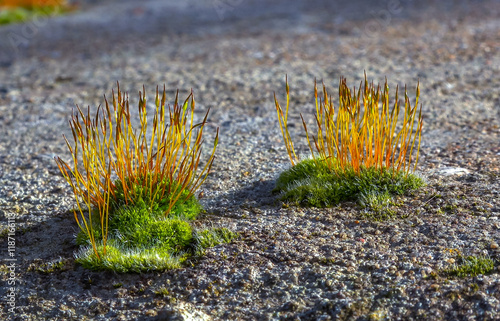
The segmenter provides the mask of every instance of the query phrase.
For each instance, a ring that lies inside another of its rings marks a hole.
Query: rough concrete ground
[[[450,277],[441,272],[459,261],[458,253],[499,259],[500,219],[499,185],[500,131],[500,1],[229,1],[108,1],[82,3],[82,10],[70,15],[0,28],[0,208],[5,228],[7,214],[16,216],[16,314],[8,314],[8,306],[2,301],[2,317],[17,319],[166,319],[170,318],[255,319],[420,319],[495,320],[500,314],[500,282],[498,262],[490,275],[462,278]],[[126,275],[87,271],[73,263],[75,224],[69,211],[75,202],[52,157],[69,157],[61,134],[69,134],[68,120],[74,104],[97,107],[118,81],[134,100],[143,83],[151,95],[156,85],[165,84],[173,97],[176,88],[185,95],[192,87],[201,110],[211,107],[210,130],[220,127],[220,143],[213,171],[203,189],[207,213],[199,224],[227,226],[243,235],[238,241],[209,250],[194,266],[168,272]],[[358,204],[345,204],[332,209],[283,208],[271,192],[276,176],[289,164],[277,124],[272,98],[273,90],[283,99],[285,73],[291,82],[291,134],[303,152],[307,152],[298,114],[312,115],[314,78],[322,79],[335,96],[339,76],[344,75],[352,87],[362,79],[364,70],[376,83],[388,78],[391,89],[408,83],[410,96],[419,79],[425,122],[420,170],[430,183],[421,192],[401,199],[397,219],[379,223],[366,218]],[[444,175],[446,167],[466,169],[466,175]],[[9,282],[7,261],[2,267],[3,281]],[[7,254],[7,238],[3,235],[3,256]],[[9,289],[3,285],[0,294],[5,298]]]

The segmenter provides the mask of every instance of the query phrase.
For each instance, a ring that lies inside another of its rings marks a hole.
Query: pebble
[[[430,290],[434,291],[438,291],[440,289],[440,285],[435,283],[433,284],[431,284],[429,288],[430,288]]]
[[[436,175],[443,176],[459,176],[469,174],[470,172],[469,170],[465,168],[455,167],[443,167],[445,168],[441,168],[434,170],[434,174]]]

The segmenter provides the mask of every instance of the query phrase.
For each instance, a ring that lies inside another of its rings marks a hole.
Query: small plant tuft
[[[405,87],[404,106],[400,104],[397,87],[395,99],[392,110],[389,105],[389,87],[386,80],[383,90],[367,82],[366,75],[358,90],[354,87],[352,91],[348,88],[345,78],[341,78],[339,88],[339,106],[336,113],[332,100],[323,84],[323,93],[319,99],[316,82],[314,88],[316,108],[315,122],[317,129],[316,134],[312,134],[301,114],[302,121],[311,155],[311,159],[299,160],[288,130],[289,86],[286,80],[286,89],[287,103],[284,111],[275,96],[275,103],[280,126],[292,167],[281,174],[276,183],[275,192],[280,192],[283,200],[304,206],[329,207],[348,200],[358,201],[364,208],[369,208],[384,217],[390,217],[393,213],[388,208],[392,195],[401,195],[425,185],[423,179],[411,173],[415,171],[418,160],[423,119],[421,111],[417,109],[419,94],[419,86],[417,85],[415,107],[412,107]],[[401,109],[405,109],[401,125],[398,121]]]
[[[451,276],[456,276],[461,278],[470,277],[474,277],[481,274],[487,274],[493,271],[495,264],[494,260],[488,257],[482,256],[469,256],[467,257],[460,257],[460,264],[452,266],[452,267],[443,271],[445,273]]]
[[[395,216],[396,214],[395,210],[392,209],[391,206],[395,205],[391,193],[386,190],[382,192],[374,191],[364,191],[360,193],[359,202],[362,207],[366,210],[364,214],[366,217],[371,218],[375,220],[386,220],[391,218]]]
[[[401,195],[414,190],[424,185],[424,180],[415,175],[407,175],[401,172],[394,174],[392,169],[382,168],[382,170],[374,168],[363,168],[358,174],[353,170],[348,168],[342,172],[335,172],[329,168],[325,162],[311,159],[306,159],[282,173],[276,182],[275,192],[279,192],[284,200],[299,206],[330,207],[344,201],[358,201],[362,207],[382,213],[385,206],[391,202],[393,195]]]
[[[42,262],[36,261],[33,263],[28,267],[28,271],[36,271],[42,274],[47,274],[54,273],[58,271],[65,271],[69,269],[71,265],[71,260],[67,259],[60,258],[49,262]]]
[[[154,291],[155,295],[161,297],[165,298],[169,296],[170,294],[170,292],[167,287],[163,286]]]
[[[77,254],[77,262],[90,269],[107,269],[119,272],[136,272],[177,268],[185,261],[197,239],[189,223],[201,212],[202,208],[195,196],[196,192],[207,177],[211,169],[218,141],[218,128],[214,140],[212,152],[205,164],[201,165],[202,138],[209,110],[199,123],[194,122],[195,102],[192,92],[181,105],[177,93],[173,107],[165,108],[166,92],[160,95],[157,87],[152,127],[148,118],[146,94],[139,92],[139,128],[134,128],[127,94],[122,94],[118,85],[117,95],[113,92],[111,105],[105,98],[105,107],[97,109],[95,116],[91,116],[89,107],[85,112],[78,107],[70,122],[73,138],[73,145],[65,138],[72,157],[71,165],[57,157],[56,161],[65,179],[71,186],[77,202],[74,217],[81,230],[75,241],[83,247]]]
[[[194,252],[201,256],[205,250],[205,249],[213,247],[217,245],[230,242],[234,239],[238,237],[238,234],[233,232],[226,228],[212,228],[198,231],[194,235]]]

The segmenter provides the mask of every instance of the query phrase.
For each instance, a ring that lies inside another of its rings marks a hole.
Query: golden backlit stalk
[[[412,107],[405,87],[404,111],[402,124],[397,125],[401,108],[398,93],[398,86],[396,89],[394,105],[390,109],[389,87],[386,80],[382,91],[380,86],[375,87],[373,83],[368,83],[365,73],[365,78],[357,91],[355,86],[352,91],[348,88],[345,77],[340,79],[339,90],[339,104],[337,114],[324,84],[322,97],[318,98],[316,80],[314,90],[316,109],[315,117],[317,129],[316,135],[311,135],[304,119],[301,115],[303,125],[312,157],[316,160],[316,155],[325,160],[330,168],[336,171],[344,171],[348,166],[358,174],[362,168],[392,168],[395,172],[402,171],[407,173],[411,170],[415,171],[418,161],[423,120],[421,110],[421,106],[417,117],[417,108],[420,91],[417,84],[415,106]],[[288,82],[286,83],[287,93],[287,107],[284,114],[275,96],[275,102],[281,129],[289,157],[293,166],[298,162],[287,127],[287,120],[289,96]],[[414,168],[410,167],[415,156]]]
[[[289,105],[289,87],[286,76],[286,109],[284,113],[276,97],[276,94],[274,94],[274,98],[280,127],[287,151],[291,162],[293,166],[300,161],[300,160],[295,153],[294,147],[289,133],[287,124]]]
[[[128,96],[122,93],[118,84],[117,93],[112,92],[112,105],[105,97],[105,107],[97,109],[95,117],[90,117],[90,107],[85,114],[78,106],[70,121],[73,138],[73,145],[65,138],[69,150],[72,156],[72,167],[57,156],[56,161],[61,172],[72,188],[78,205],[74,212],[75,220],[82,231],[88,235],[96,256],[100,259],[92,226],[92,211],[98,212],[102,234],[102,241],[105,253],[110,203],[118,202],[115,183],[119,181],[123,189],[125,204],[131,204],[138,196],[134,193],[148,191],[151,205],[161,191],[161,198],[169,197],[168,210],[163,214],[168,215],[173,206],[190,198],[205,180],[211,169],[218,141],[218,128],[215,138],[212,152],[203,168],[199,172],[203,141],[202,137],[209,110],[199,124],[194,122],[195,103],[193,93],[189,95],[182,106],[178,105],[178,92],[173,107],[165,108],[166,92],[164,87],[161,98],[157,87],[152,130],[148,130],[147,102],[144,88],[139,94],[139,129],[133,128],[129,104]],[[184,191],[188,191],[187,196],[181,196]]]

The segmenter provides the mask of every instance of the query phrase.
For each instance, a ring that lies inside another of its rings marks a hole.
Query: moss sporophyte
[[[275,95],[275,104],[281,130],[292,167],[281,174],[277,181],[275,191],[280,192],[283,200],[305,206],[327,207],[335,205],[344,200],[357,200],[363,205],[375,203],[375,207],[387,202],[391,195],[398,195],[421,187],[424,183],[421,178],[413,174],[417,167],[423,121],[421,109],[417,110],[420,91],[417,84],[415,104],[412,108],[405,86],[404,95],[404,107],[400,103],[397,86],[392,109],[389,100],[389,87],[386,81],[382,89],[367,81],[366,77],[357,90],[355,86],[351,92],[344,77],[340,79],[339,89],[338,108],[336,113],[333,102],[324,85],[322,95],[318,96],[317,86],[315,81],[314,90],[316,111],[315,120],[317,131],[313,135],[301,114],[301,117],[311,155],[310,159],[302,160],[298,157],[288,129],[289,86],[286,80],[286,110],[282,108]],[[401,108],[404,110],[402,122],[398,123]]]
[[[202,209],[194,195],[210,173],[218,141],[218,128],[213,143],[213,149],[204,166],[200,166],[204,132],[209,110],[199,123],[194,121],[195,101],[192,93],[179,105],[178,92],[173,106],[165,107],[166,95],[164,87],[162,95],[156,90],[154,114],[151,128],[147,110],[147,101],[145,91],[139,92],[138,117],[139,127],[134,129],[128,97],[121,92],[118,84],[118,93],[113,92],[111,105],[105,97],[105,108],[99,107],[93,117],[90,112],[90,107],[85,111],[77,107],[70,121],[73,139],[73,145],[65,138],[72,157],[70,164],[56,156],[56,161],[64,177],[71,187],[76,199],[77,207],[74,211],[74,216],[80,230],[76,241],[83,247],[77,255],[77,261],[88,268],[113,270],[123,272],[167,269],[177,267],[192,254],[201,253],[205,245],[213,245],[230,240],[235,235],[225,229],[194,231],[188,222],[195,219]]]

